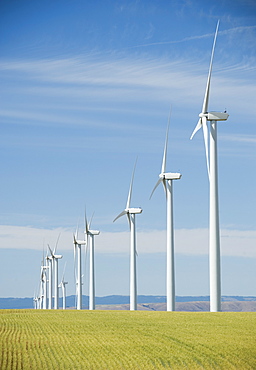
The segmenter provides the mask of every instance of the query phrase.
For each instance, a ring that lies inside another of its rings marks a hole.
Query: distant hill
[[[252,296],[222,296],[222,311],[256,311],[256,297]],[[209,311],[209,296],[176,296],[176,311]],[[111,295],[112,296],[96,297],[96,301],[97,309],[129,309],[129,296]],[[166,296],[139,295],[138,298],[139,309],[150,310],[166,310]],[[33,298],[0,298],[0,309],[28,309],[33,308]],[[66,297],[66,302],[67,308],[74,308],[75,306],[76,297],[73,295]],[[83,296],[83,308],[87,309],[89,305],[89,300],[88,296]],[[62,305],[62,299],[60,299],[60,308]]]

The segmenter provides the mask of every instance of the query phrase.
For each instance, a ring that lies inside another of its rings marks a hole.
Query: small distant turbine
[[[77,229],[76,234],[77,235],[73,234],[74,253],[74,257],[76,260],[76,251],[77,253],[77,274],[76,278],[77,296],[77,310],[81,310],[82,308],[82,269],[81,250],[81,246],[86,244],[86,241],[84,240],[79,240],[77,239],[78,235],[78,231]]]
[[[209,94],[213,60],[215,48],[219,25],[219,21],[218,21],[215,34],[212,50],[207,82],[202,109],[202,111],[199,115],[199,120],[191,136],[191,140],[196,132],[201,128],[203,129],[203,133],[205,146],[207,166],[209,178],[210,195],[209,214],[209,248],[210,270],[210,312],[216,312],[221,311],[221,286],[220,263],[220,239],[219,222],[218,181],[217,158],[217,121],[226,121],[229,116],[226,112],[208,112]],[[208,146],[208,128],[207,121],[210,121],[210,159],[209,161]]]
[[[33,301],[34,305],[34,309],[35,309],[39,308],[37,306],[37,298],[35,292],[34,295]]]
[[[60,235],[58,237],[54,251],[53,252],[48,244],[48,248],[49,248],[51,255],[52,259],[54,262],[54,301],[54,309],[58,309],[59,307],[59,301],[58,278],[58,260],[62,258],[62,255],[57,255],[56,252],[59,239]]]
[[[151,198],[155,190],[162,181],[162,183],[166,194],[167,208],[167,257],[166,255],[167,263],[166,291],[167,301],[167,311],[175,311],[175,275],[174,252],[174,237],[173,214],[173,186],[172,181],[177,180],[181,178],[181,173],[174,173],[166,172],[166,159],[167,155],[168,135],[169,131],[170,119],[171,111],[170,113],[167,127],[165,144],[163,156],[162,167],[158,182],[156,184],[151,194],[150,198]]]
[[[42,266],[41,267],[41,279],[42,293],[41,298],[42,296],[42,307],[43,309],[47,309],[47,273],[46,273],[48,266],[44,265]]]
[[[94,259],[94,236],[100,234],[100,231],[96,230],[92,230],[90,229],[91,221],[88,226],[88,224],[86,216],[86,212],[85,215],[85,233],[89,242],[87,245],[89,244],[90,252],[90,269],[89,290],[89,310],[94,310],[95,308],[95,278]]]
[[[52,295],[53,279],[52,280],[53,272],[53,259],[51,255],[47,255],[46,258],[46,263],[48,267],[49,274],[48,281],[48,291],[49,295],[48,300],[48,309],[52,309],[52,299],[53,293]],[[49,249],[49,246],[48,247]]]
[[[62,278],[60,284],[59,283],[59,288],[63,289],[62,290],[62,299],[63,303],[62,306],[63,310],[66,309],[66,286],[68,283],[69,282],[65,282],[64,276],[65,272],[66,264],[65,265]]]
[[[113,222],[114,222],[123,215],[127,215],[131,233],[130,246],[130,310],[137,310],[137,290],[136,267],[136,235],[135,218],[135,214],[140,214],[143,210],[140,208],[131,208],[130,205],[134,175],[136,166],[136,160],[135,164],[130,185],[127,202],[125,210],[116,217]]]
[[[48,267],[46,263],[45,264],[44,249],[43,247],[43,253],[41,267],[41,275],[40,279],[41,283],[41,305],[43,309],[47,309],[47,271]]]

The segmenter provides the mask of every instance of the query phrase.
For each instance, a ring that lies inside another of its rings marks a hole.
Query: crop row
[[[0,310],[0,336],[1,352],[0,369],[7,369],[160,369],[164,368],[183,369],[256,369],[256,313],[203,313],[128,311],[79,311],[75,310],[57,311],[25,310]]]

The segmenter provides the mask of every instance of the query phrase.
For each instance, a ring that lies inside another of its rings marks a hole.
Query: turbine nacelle
[[[73,242],[74,245],[86,245],[86,241],[84,240],[76,240],[76,238]]]
[[[60,288],[61,288],[66,285],[68,284],[68,282],[62,281],[61,282],[58,286]]]
[[[142,209],[140,208],[129,208],[125,209],[125,212],[129,214],[138,214],[142,213]]]
[[[224,121],[228,119],[229,115],[228,113],[224,112],[208,112],[206,113],[200,113],[199,116],[201,118],[207,117],[205,118],[209,121]]]
[[[53,258],[58,259],[60,259],[64,256],[60,255],[54,255]]]
[[[176,180],[180,179],[182,175],[179,173],[161,173],[159,176],[160,179],[167,180]]]
[[[98,230],[88,230],[88,231],[84,233],[87,234],[88,232],[88,235],[99,235],[100,233],[100,231]]]

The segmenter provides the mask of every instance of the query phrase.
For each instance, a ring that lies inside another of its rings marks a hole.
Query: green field
[[[1,348],[0,369],[116,369],[161,369],[165,368],[180,369],[256,369],[256,313],[205,313],[130,311],[82,311],[68,310],[64,311],[22,310],[0,310],[0,336]]]

